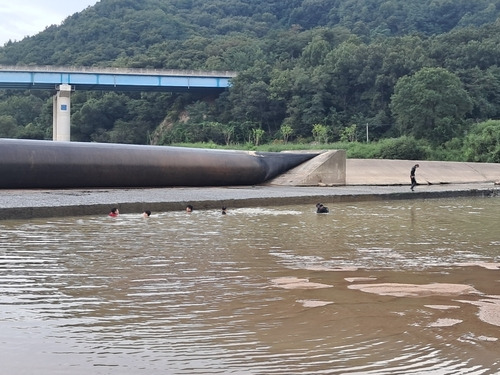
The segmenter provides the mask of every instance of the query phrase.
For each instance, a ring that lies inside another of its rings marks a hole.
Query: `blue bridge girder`
[[[37,66],[0,66],[0,89],[45,90],[57,90],[60,85],[70,85],[73,90],[134,91],[172,92],[197,91],[222,91],[230,87],[230,79],[236,76],[235,72],[176,70],[139,69],[119,68],[77,67]]]

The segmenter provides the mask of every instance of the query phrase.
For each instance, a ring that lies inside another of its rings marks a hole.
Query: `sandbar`
[[[364,292],[382,295],[400,297],[424,297],[434,295],[456,296],[458,295],[479,293],[476,289],[468,285],[440,283],[424,284],[425,285],[413,284],[385,283],[378,284],[359,284],[349,285],[348,288],[360,290]]]

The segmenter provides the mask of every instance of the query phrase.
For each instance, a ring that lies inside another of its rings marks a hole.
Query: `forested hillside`
[[[222,144],[309,142],[324,143],[335,141],[355,142],[364,140],[366,127],[370,132],[370,141],[391,138],[398,139],[390,146],[413,149],[425,147],[453,151],[458,155],[480,161],[500,161],[500,124],[495,119],[500,119],[500,0],[424,0],[416,2],[407,0],[265,0],[102,0],[94,6],[67,18],[62,25],[48,27],[45,31],[18,42],[10,42],[0,49],[0,65],[23,65],[95,66],[170,69],[230,70],[239,72],[231,89],[215,100],[184,94],[156,94],[77,92],[72,95],[72,140],[84,141],[166,144],[184,142],[211,142]],[[0,136],[51,139],[52,93],[0,91]]]

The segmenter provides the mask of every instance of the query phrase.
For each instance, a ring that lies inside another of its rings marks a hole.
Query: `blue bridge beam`
[[[182,91],[203,90],[207,91],[227,89],[230,85],[230,80],[237,75],[233,72],[203,71],[175,70],[156,70],[140,69],[71,67],[71,68],[50,66],[44,67],[0,66],[0,89],[18,89],[31,90],[35,89],[46,90],[54,90],[60,85],[65,84],[73,86],[75,90],[133,91]]]
[[[230,87],[232,78],[236,76],[235,72],[175,70],[159,70],[116,68],[64,67],[47,66],[43,67],[31,66],[0,66],[0,89],[43,90],[55,90],[54,102],[53,139],[60,141],[69,141],[70,91],[83,90],[124,91],[159,92],[220,92]]]

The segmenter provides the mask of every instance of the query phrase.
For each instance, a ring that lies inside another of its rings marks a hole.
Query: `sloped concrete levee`
[[[453,162],[433,161],[403,160],[369,159],[346,159],[346,150],[332,150],[324,152],[310,160],[267,182],[267,185],[288,186],[305,186],[380,185],[406,185],[410,183],[410,170],[415,164],[419,164],[417,171],[417,182],[422,185],[441,184],[492,183],[500,181],[500,163],[492,163]]]
[[[410,183],[410,170],[415,164],[419,164],[416,175],[417,182],[420,184],[454,184],[477,183],[492,183],[500,181],[500,163],[494,163],[446,162],[440,161],[391,160],[390,160],[358,159],[347,159],[346,164],[346,185],[405,185]]]
[[[300,165],[269,181],[267,185],[294,186],[341,186],[346,184],[346,154],[345,150],[329,150]]]

